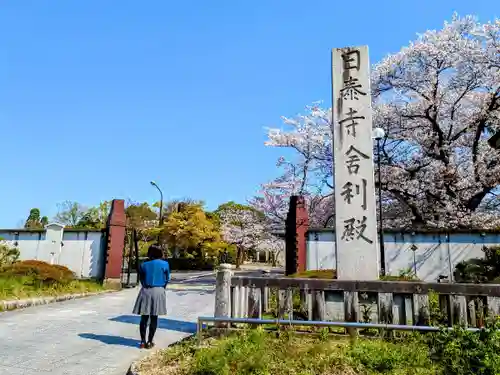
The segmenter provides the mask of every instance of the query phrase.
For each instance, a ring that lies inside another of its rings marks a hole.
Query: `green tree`
[[[108,217],[111,209],[112,201],[104,201],[100,203],[98,207],[96,207],[98,212],[99,221],[105,225],[107,224]]]
[[[40,209],[36,208],[32,208],[30,211],[29,215],[24,225],[25,228],[30,229],[37,229],[42,228],[46,225],[48,224],[48,220],[47,216],[45,216],[41,217]]]
[[[138,237],[138,244],[140,256],[146,256],[148,247],[156,241],[158,236],[158,231],[154,232],[153,228],[157,225],[157,215],[156,213],[147,202],[137,203],[129,202],[125,210],[127,221],[127,226],[132,229],[135,229]],[[127,237],[127,241],[129,241],[130,237]],[[129,247],[127,244],[127,250]]]
[[[55,217],[54,220],[61,224],[72,228],[77,227],[78,223],[83,219],[87,210],[84,206],[76,202],[70,201],[64,201],[58,205],[58,212]]]
[[[204,201],[197,200],[190,198],[183,198],[181,199],[174,199],[169,201],[163,202],[162,210],[162,214],[164,219],[174,212],[178,212],[183,206],[193,204],[199,204],[204,207]],[[160,201],[157,201],[151,206],[158,209],[158,217],[159,215]]]
[[[103,228],[107,225],[107,220],[111,206],[111,201],[104,201],[99,204],[99,206],[88,208],[83,214],[81,218],[75,226],[75,227],[80,228],[85,228],[98,229]]]
[[[132,228],[137,229],[143,229],[150,228],[155,226],[158,219],[156,212],[155,212],[146,201],[142,203],[129,203],[126,208],[125,211],[127,219],[127,225]]]
[[[188,203],[182,202],[184,204],[182,211],[173,212],[167,217],[161,230],[161,236],[165,242],[169,247],[178,251],[180,256],[189,258],[210,256],[211,257],[217,257],[221,251],[227,248],[227,244],[223,241],[217,224],[207,216],[203,208],[202,203]]]

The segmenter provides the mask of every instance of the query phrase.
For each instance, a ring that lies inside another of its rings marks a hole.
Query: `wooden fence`
[[[247,277],[233,276],[230,268],[223,265],[218,272],[217,277],[215,317],[284,319],[297,320],[338,321],[394,324],[405,325],[429,325],[442,324],[450,326],[460,324],[470,327],[482,327],[487,315],[500,316],[500,284],[465,284],[389,281],[355,281],[262,277]]]

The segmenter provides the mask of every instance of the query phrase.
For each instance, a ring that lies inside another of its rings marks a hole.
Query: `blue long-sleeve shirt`
[[[143,287],[165,287],[170,280],[170,269],[168,261],[161,259],[156,259],[144,262],[140,267],[140,282]]]

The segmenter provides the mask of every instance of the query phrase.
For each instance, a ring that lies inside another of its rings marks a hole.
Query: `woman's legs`
[[[146,333],[149,317],[148,315],[141,315],[140,325],[140,329],[141,343],[144,344],[146,343]]]
[[[153,316],[143,315],[141,317],[140,324],[140,328],[141,344],[149,344],[149,345],[153,343],[154,336],[156,332],[158,324],[158,316],[152,315]],[[149,320],[149,332],[148,339],[146,342],[146,336],[147,330],[148,322]]]
[[[158,316],[156,315],[151,315],[150,318],[149,335],[148,339],[148,343],[151,344],[153,343],[154,336],[157,329],[158,321]]]

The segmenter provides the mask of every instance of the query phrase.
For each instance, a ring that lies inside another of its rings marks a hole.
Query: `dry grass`
[[[141,362],[139,366],[140,375],[286,375],[429,375],[438,373],[429,358],[427,349],[415,340],[404,345],[378,340],[359,339],[353,346],[344,340],[335,339],[325,336],[320,338],[293,334],[292,332],[284,332],[278,335],[265,332],[259,329],[237,332],[220,339],[211,338],[204,341],[202,346],[198,348],[194,340],[189,340],[157,353]]]

